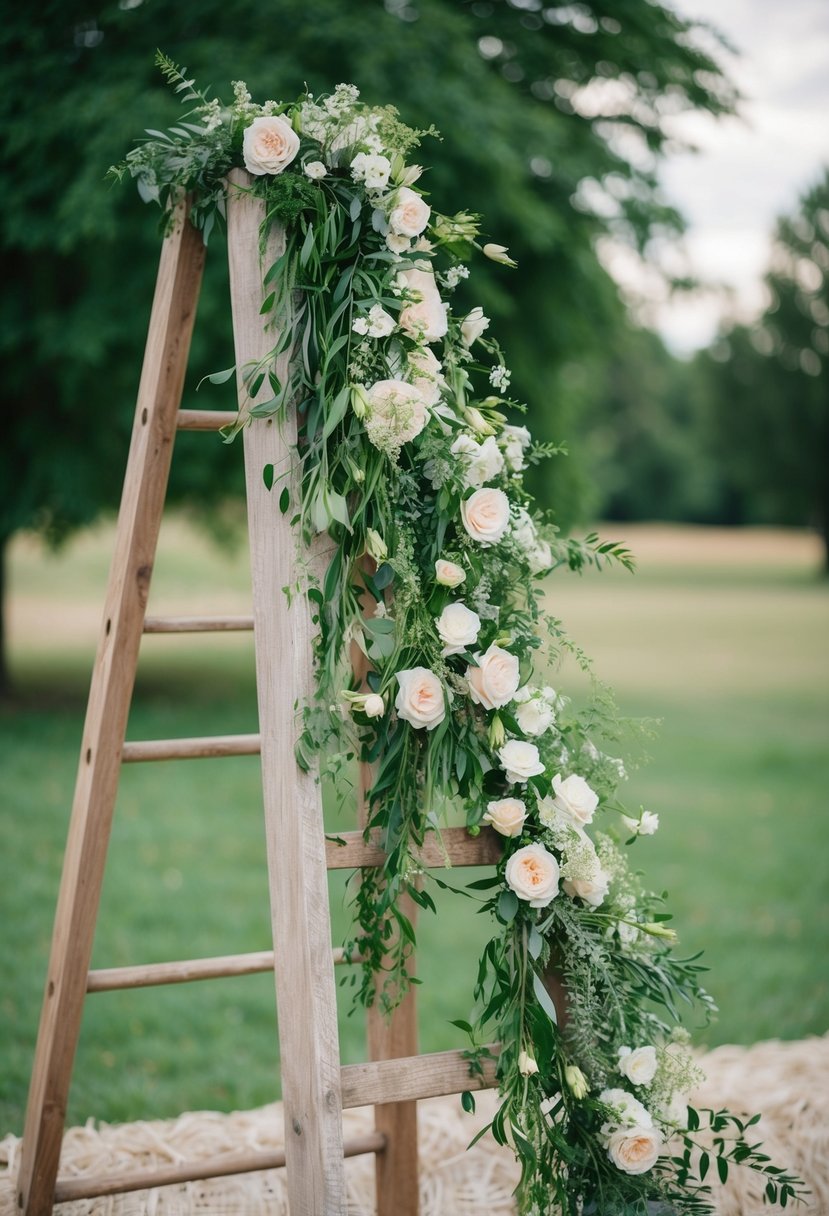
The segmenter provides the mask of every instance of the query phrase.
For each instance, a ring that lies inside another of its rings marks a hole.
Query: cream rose
[[[441,585],[451,588],[456,587],[465,581],[466,577],[466,573],[460,565],[445,559],[438,559],[435,563],[435,577],[437,582]]]
[[[284,116],[257,116],[245,130],[243,136],[243,157],[246,170],[256,176],[280,174],[295,158],[299,150],[300,140],[290,123]]]
[[[627,1174],[636,1175],[645,1173],[655,1165],[663,1143],[661,1133],[653,1127],[644,1128],[639,1127],[631,1129],[619,1129],[611,1135],[607,1143],[608,1156],[616,1167]]]
[[[592,907],[600,907],[607,895],[609,887],[609,876],[598,864],[590,875],[571,879],[566,879],[563,884],[565,892],[572,898],[580,898]]]
[[[327,176],[327,169],[324,163],[320,161],[314,161],[304,165],[304,173],[312,180],[320,180]]]
[[[594,813],[599,801],[598,796],[589,786],[583,778],[575,774],[570,775],[564,781],[557,773],[552,782],[554,794],[552,801],[558,811],[577,828],[582,828],[592,821]]]
[[[487,812],[483,815],[483,822],[487,823],[496,831],[503,836],[512,838],[520,836],[525,821],[527,817],[527,810],[524,802],[516,798],[507,798],[488,802]]]
[[[428,346],[410,352],[407,359],[408,367],[408,377],[413,385],[419,389],[428,405],[433,406],[437,404],[445,387],[445,382],[442,372],[442,365]]]
[[[476,665],[467,667],[466,676],[472,701],[488,710],[501,708],[513,698],[520,682],[518,657],[492,643],[486,652],[475,655]]]
[[[503,538],[510,526],[509,501],[504,491],[490,487],[484,487],[475,491],[461,503],[461,515],[464,528],[472,539],[484,545],[494,545]]]
[[[423,666],[399,671],[396,676],[399,688],[395,703],[395,707],[400,718],[410,723],[414,728],[432,730],[442,722],[446,715],[445,695],[442,683],[433,672]]]
[[[649,1085],[655,1076],[657,1068],[657,1059],[655,1046],[644,1046],[636,1049],[625,1047],[619,1048],[619,1072],[635,1085]]]
[[[546,906],[557,896],[559,889],[559,866],[555,857],[542,844],[532,844],[519,849],[509,858],[505,870],[505,878],[508,885],[519,898],[528,902],[531,907],[541,908]]]
[[[406,289],[418,298],[413,302],[407,303],[402,309],[399,316],[399,324],[401,329],[414,339],[429,342],[437,341],[446,334],[448,326],[445,306],[438,292],[433,272],[429,264],[421,262],[419,266],[402,272],[401,277],[406,279]]]
[[[538,749],[535,745],[517,740],[510,740],[499,749],[497,754],[508,779],[511,783],[525,783],[529,778],[542,774],[544,770],[544,766],[540,761]]]
[[[397,192],[395,198],[395,204],[388,217],[389,226],[392,233],[411,238],[419,235],[426,227],[430,218],[431,210],[420,194],[407,187],[403,186]]]
[[[531,737],[537,737],[543,734],[555,724],[555,714],[551,705],[541,697],[534,697],[521,703],[515,710],[515,718],[522,733]]]
[[[462,603],[453,603],[446,606],[436,620],[436,629],[444,645],[442,652],[444,657],[459,653],[470,648],[476,642],[481,626],[480,617]]]

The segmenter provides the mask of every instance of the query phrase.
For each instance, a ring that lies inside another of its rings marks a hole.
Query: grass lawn
[[[814,577],[819,554],[812,538],[797,534],[630,527],[621,533],[640,557],[640,573],[553,577],[549,605],[615,688],[625,712],[663,720],[658,736],[647,744],[651,762],[631,772],[629,802],[661,813],[661,832],[636,847],[651,885],[669,889],[684,950],[706,949],[722,1019],[698,1038],[710,1044],[821,1033],[829,1026],[829,987],[824,962],[829,944],[829,870],[824,825],[829,759],[825,745],[829,705],[829,588]],[[0,1051],[0,1133],[21,1128],[88,683],[112,542],[111,526],[81,536],[56,560],[22,537],[12,551],[10,637],[19,698],[2,712],[3,812],[0,857]],[[270,937],[257,757],[129,766],[123,772],[94,957],[97,966],[268,948]],[[68,1120],[158,1117],[200,1107],[231,1109],[266,1102],[279,1092],[272,977],[266,976],[93,996],[87,1002]],[[129,728],[131,739],[256,730],[251,640],[246,637],[147,638]],[[423,919],[420,935],[421,1045],[425,1051],[460,1045],[449,1018],[467,1016],[475,959],[488,927],[456,898],[451,917]],[[248,605],[246,556],[218,552],[176,518],[165,526],[151,600],[152,611],[245,611]],[[343,1058],[358,1061],[364,1052],[361,1015],[350,1017],[343,993]],[[344,878],[332,877],[335,942],[345,929]],[[555,678],[561,690],[579,696],[579,676],[567,665]]]

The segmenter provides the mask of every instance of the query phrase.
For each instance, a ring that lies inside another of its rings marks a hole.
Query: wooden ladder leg
[[[309,603],[301,590],[287,599],[283,589],[297,581],[296,535],[289,522],[299,493],[296,465],[288,478],[281,476],[291,467],[297,422],[293,410],[281,426],[273,419],[254,419],[244,433],[263,787],[281,1063],[289,1205],[292,1216],[344,1216],[346,1209],[339,1049],[321,793],[317,776],[298,769],[293,747],[302,727],[301,710],[313,695],[312,628]],[[228,205],[228,237],[232,312],[241,405],[248,400],[241,378],[241,370],[271,349],[277,337],[266,333],[260,312],[263,296],[258,237],[265,205],[244,190],[251,180],[242,171],[232,171]],[[284,246],[284,233],[273,233],[264,266],[272,264]],[[277,478],[272,492],[264,486],[263,469],[272,463]],[[291,511],[281,514],[278,499],[286,484],[291,495]],[[283,383],[289,356],[287,352],[278,371]],[[266,379],[261,395],[272,395]]]
[[[174,229],[164,242],[154,297],[101,632],[92,678],[28,1102],[18,1183],[18,1206],[29,1216],[51,1213],[71,1076],[80,1027],[129,707],[168,477],[174,435],[203,268],[204,250],[200,234],[188,223],[184,203],[176,213]]]

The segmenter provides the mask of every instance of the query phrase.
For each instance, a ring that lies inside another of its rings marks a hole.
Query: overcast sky
[[[723,58],[744,97],[741,119],[714,120],[699,115],[682,120],[681,132],[701,147],[696,155],[680,154],[668,159],[661,174],[665,192],[690,221],[685,246],[691,269],[705,282],[722,282],[734,291],[734,305],[743,320],[759,313],[763,306],[762,277],[768,261],[770,234],[777,216],[792,210],[802,192],[816,181],[822,166],[829,166],[829,0],[686,0],[676,0],[676,8],[686,16],[706,20],[719,27],[742,54]],[[657,303],[652,319],[670,347],[680,354],[708,344],[728,303],[713,292],[692,300]]]

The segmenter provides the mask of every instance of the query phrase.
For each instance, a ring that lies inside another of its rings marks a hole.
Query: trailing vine
[[[265,360],[242,371],[251,400],[267,382],[269,399],[244,405],[227,441],[251,418],[298,413],[299,501],[266,469],[278,509],[291,515],[306,542],[326,531],[334,548],[325,573],[306,590],[319,626],[315,655],[316,699],[305,708],[296,760],[336,779],[360,762],[373,773],[366,794],[366,833],[378,833],[388,860],[356,886],[352,952],[364,959],[357,1000],[391,1009],[405,991],[415,935],[401,897],[434,912],[428,883],[455,889],[439,871],[424,879],[418,853],[451,812],[474,836],[485,825],[503,838],[503,856],[492,874],[458,892],[477,902],[494,927],[479,963],[472,1019],[454,1022],[469,1038],[470,1076],[479,1075],[495,1041],[500,1104],[488,1130],[520,1159],[519,1205],[523,1213],[647,1213],[660,1204],[683,1214],[713,1211],[707,1177],[743,1164],[764,1174],[769,1201],[797,1200],[800,1181],[770,1161],[753,1138],[756,1119],[689,1107],[686,1096],[700,1078],[680,1018],[684,1009],[712,1014],[698,959],[679,957],[662,899],[644,890],[628,861],[629,849],[659,826],[654,813],[628,814],[618,793],[626,778],[623,762],[599,748],[616,738],[617,711],[586,658],[546,609],[542,579],[554,569],[633,563],[624,547],[598,539],[566,539],[535,505],[522,479],[526,467],[563,449],[534,443],[527,427],[510,421],[526,409],[509,395],[510,370],[480,307],[460,316],[450,302],[478,253],[511,267],[505,248],[480,241],[480,218],[469,212],[440,215],[416,186],[423,171],[409,159],[427,132],[408,129],[392,107],[367,107],[350,84],[327,96],[257,104],[238,81],[230,105],[203,95],[177,66],[161,55],[160,68],[191,111],[169,132],[153,131],[112,172],[135,177],[143,199],[159,203],[165,216],[184,191],[192,195],[191,219],[206,240],[225,214],[228,171],[244,165],[266,209],[263,242],[273,223],[286,227],[285,252],[265,271],[263,316],[278,319],[280,337]],[[545,682],[544,672],[569,652],[590,676],[594,695],[580,710]],[[280,381],[275,362],[290,349],[289,371]],[[219,384],[234,371],[209,376]]]

